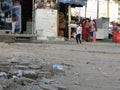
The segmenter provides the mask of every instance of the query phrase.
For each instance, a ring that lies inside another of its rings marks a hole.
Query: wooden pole
[[[32,34],[34,34],[35,26],[34,28],[35,23],[34,25],[35,21],[35,0],[32,0]]]
[[[109,9],[110,5],[109,7],[110,0],[108,0],[107,3],[107,16],[109,19]]]
[[[97,21],[99,17],[99,0],[97,0]]]
[[[87,4],[86,2],[85,9],[85,17],[86,19],[87,8]]]
[[[68,5],[68,26],[70,24],[71,20],[71,5]],[[71,36],[71,27],[68,27],[68,40],[70,40]]]

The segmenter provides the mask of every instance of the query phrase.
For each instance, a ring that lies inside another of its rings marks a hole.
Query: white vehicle
[[[108,39],[108,30],[104,28],[98,28],[96,34],[96,39]]]

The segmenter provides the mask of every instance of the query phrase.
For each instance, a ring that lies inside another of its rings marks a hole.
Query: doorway
[[[30,33],[29,34],[31,33],[32,35],[31,31],[32,33],[31,29],[32,31],[32,5],[33,1],[31,0],[21,0],[21,20],[22,18],[21,23],[21,29],[22,27],[21,32],[23,35],[24,33],[26,34]],[[28,29],[28,28],[30,28],[29,32]],[[27,24],[30,23],[29,25]],[[31,24],[31,25],[30,26],[30,24]]]
[[[58,36],[65,36],[63,37],[68,38],[68,26],[67,28],[68,24],[68,17],[67,12],[68,14],[68,8],[67,10],[68,6],[67,4],[59,3],[59,27]]]

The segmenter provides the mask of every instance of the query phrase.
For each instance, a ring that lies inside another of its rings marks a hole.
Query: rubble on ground
[[[23,57],[22,59],[14,57],[15,58],[10,57],[8,58],[6,59],[8,60],[1,60],[0,63],[0,81],[3,81],[1,82],[0,83],[0,90],[67,90],[69,89],[58,81],[54,79],[51,78],[55,76],[53,75],[60,75],[64,76],[65,74],[65,70],[64,66],[66,65],[54,64],[40,64],[40,62],[37,64],[35,64],[31,62],[34,59],[29,59],[32,60],[28,62],[28,60],[23,60]]]

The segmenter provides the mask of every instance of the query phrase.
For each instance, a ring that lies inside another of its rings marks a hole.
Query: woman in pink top
[[[90,29],[91,36],[91,40],[94,42],[96,42],[96,35],[97,27],[96,22],[97,21],[93,20],[91,22],[91,31]]]

